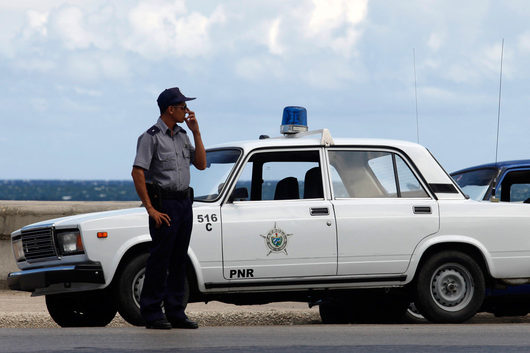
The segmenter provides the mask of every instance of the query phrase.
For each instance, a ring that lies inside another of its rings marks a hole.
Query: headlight
[[[77,230],[69,230],[67,231],[57,231],[56,237],[59,251],[62,255],[67,255],[80,254],[84,253],[84,248],[80,232]]]
[[[15,259],[17,262],[26,260],[25,259],[25,256],[23,248],[22,240],[20,237],[17,239],[12,239],[12,246]]]

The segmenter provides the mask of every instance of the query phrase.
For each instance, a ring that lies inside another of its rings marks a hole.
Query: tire
[[[420,313],[416,306],[414,302],[411,302],[407,308],[407,309],[403,318],[403,322],[406,323],[423,323],[427,322],[427,321],[424,316]]]
[[[445,251],[432,255],[419,270],[416,282],[416,298],[415,303],[421,313],[430,321],[438,323],[458,323],[466,321],[475,315],[482,305],[485,297],[485,282],[484,275],[480,267],[473,258],[466,254],[458,251]]]
[[[70,293],[46,295],[46,305],[49,313],[53,320],[61,327],[103,327],[110,323],[115,316],[117,311],[117,305],[108,289],[94,291]]]
[[[124,266],[118,274],[117,280],[114,286],[114,294],[118,307],[118,311],[125,320],[132,325],[137,326],[144,326],[145,322],[140,312],[140,296],[143,286],[143,282],[145,274],[145,267],[149,254],[143,253],[134,258]],[[187,278],[186,281],[186,293],[184,306],[186,306],[189,296],[189,286]]]

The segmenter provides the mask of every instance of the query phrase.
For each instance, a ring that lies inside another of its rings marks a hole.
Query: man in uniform
[[[190,176],[190,163],[200,170],[206,169],[206,155],[195,113],[187,108],[186,102],[196,98],[185,97],[177,87],[163,90],[157,100],[161,115],[156,123],[138,138],[137,152],[133,167],[132,174],[136,190],[149,215],[149,227],[152,240],[140,301],[140,309],[147,328],[158,329],[183,328],[196,329],[198,325],[187,318],[185,311],[187,250],[189,245],[193,220],[192,212],[193,190],[189,188]],[[195,148],[192,146],[185,130],[176,124],[185,122],[193,135]],[[163,302],[165,315],[161,308]]]

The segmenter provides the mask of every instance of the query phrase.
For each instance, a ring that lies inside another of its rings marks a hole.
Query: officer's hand
[[[159,228],[164,222],[169,228],[170,224],[170,217],[166,214],[158,211],[152,207],[147,210],[147,211],[150,217],[154,220],[156,224],[156,228]]]
[[[199,126],[195,116],[195,114],[193,111],[189,110],[188,111],[188,115],[185,119],[186,124],[192,133],[196,133],[199,132]]]

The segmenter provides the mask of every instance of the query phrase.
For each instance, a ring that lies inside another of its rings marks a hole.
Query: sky
[[[427,147],[447,171],[495,161],[502,43],[504,39],[498,160],[530,158],[530,79],[530,8],[525,0],[395,0],[88,0],[1,0],[0,11],[0,179],[129,179],[138,136],[155,123],[159,115],[156,98],[163,89],[178,86],[185,95],[198,98],[188,104],[196,113],[206,147],[225,142],[258,138],[262,133],[278,137],[283,108],[289,104],[307,107],[309,130],[328,128],[334,137],[388,138],[418,142]]]

